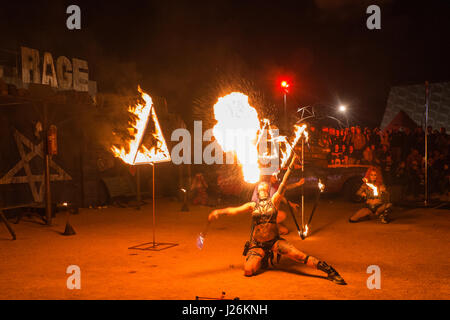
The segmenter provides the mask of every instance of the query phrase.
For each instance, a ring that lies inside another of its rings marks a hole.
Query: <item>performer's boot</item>
[[[264,270],[269,268],[269,255],[265,255],[261,262],[261,269],[263,269]]]
[[[388,215],[390,210],[388,209],[386,209],[386,210],[382,212],[379,216],[380,217],[380,221],[384,224],[388,224],[390,221],[390,220]]]
[[[317,269],[318,269],[328,274],[328,275],[327,279],[337,284],[342,285],[346,285],[346,283],[345,281],[333,267],[329,266],[326,262],[322,261],[319,261],[318,265],[317,263]]]

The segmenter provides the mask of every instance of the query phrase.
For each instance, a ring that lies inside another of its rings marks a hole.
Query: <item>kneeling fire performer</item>
[[[246,243],[244,254],[246,258],[244,265],[245,276],[254,276],[262,267],[268,267],[268,260],[273,261],[273,254],[285,256],[295,261],[320,270],[328,274],[327,279],[341,285],[345,285],[346,283],[336,270],[325,262],[321,261],[300,251],[291,244],[279,236],[279,231],[277,225],[277,215],[280,204],[286,190],[287,181],[295,161],[296,157],[294,156],[289,166],[277,191],[270,197],[269,183],[265,182],[260,182],[258,186],[258,202],[249,202],[241,206],[215,210],[210,213],[208,220],[212,221],[216,219],[221,215],[234,215],[242,213],[252,213],[252,224],[251,237],[250,241]]]
[[[389,201],[389,195],[384,184],[383,185],[381,177],[375,168],[369,168],[366,173],[366,175],[363,179],[364,182],[356,194],[366,200],[364,207],[357,211],[354,215],[350,217],[349,222],[353,223],[370,219],[374,217],[378,217],[382,223],[386,224],[390,222],[388,215],[390,213],[392,205]]]

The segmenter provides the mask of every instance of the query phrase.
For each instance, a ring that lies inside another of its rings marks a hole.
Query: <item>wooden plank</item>
[[[0,219],[3,221],[11,235],[13,240],[16,240],[16,235],[14,231],[10,225],[9,224],[5,216],[4,217],[4,213],[0,211]]]

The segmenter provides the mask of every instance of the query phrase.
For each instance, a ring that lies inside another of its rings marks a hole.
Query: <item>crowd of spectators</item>
[[[377,167],[381,170],[385,184],[389,186],[398,185],[402,186],[402,194],[417,197],[423,190],[425,178],[425,133],[421,126],[413,130],[402,128],[384,131],[377,128],[372,129],[356,127],[342,129],[324,127],[319,130],[311,127],[311,139],[316,145],[329,150],[328,159],[330,165],[371,165]],[[449,190],[450,137],[444,128],[437,130],[427,127],[428,179],[430,193],[447,194]]]

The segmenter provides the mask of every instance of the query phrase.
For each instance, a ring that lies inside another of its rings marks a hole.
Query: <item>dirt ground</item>
[[[394,221],[388,226],[374,220],[351,225],[346,219],[361,205],[334,199],[323,199],[312,221],[312,235],[303,241],[297,236],[292,219],[288,217],[287,224],[292,232],[285,237],[303,251],[326,261],[337,269],[347,282],[348,286],[339,286],[323,278],[321,272],[283,259],[276,267],[251,278],[243,277],[243,245],[249,236],[250,216],[223,217],[210,227],[203,251],[195,246],[197,234],[204,228],[210,207],[190,206],[190,212],[180,212],[181,204],[167,199],[157,199],[156,242],[175,242],[178,246],[161,251],[129,250],[131,246],[152,241],[152,207],[150,203],[139,211],[133,208],[84,209],[70,218],[77,235],[66,237],[60,235],[65,226],[65,214],[57,214],[52,227],[43,226],[37,218],[25,218],[17,225],[12,224],[19,238],[12,242],[4,225],[0,222],[0,299],[193,299],[197,296],[219,297],[223,290],[226,298],[259,299],[450,299],[450,211],[434,209],[396,209],[393,215]],[[66,283],[69,276],[65,271],[70,264],[81,268],[81,290],[68,290]],[[366,283],[369,275],[366,268],[371,265],[379,265],[381,272],[381,289],[368,290]]]

